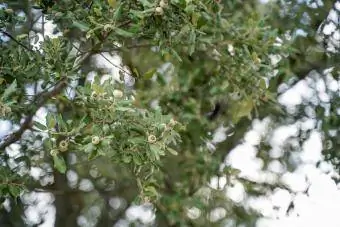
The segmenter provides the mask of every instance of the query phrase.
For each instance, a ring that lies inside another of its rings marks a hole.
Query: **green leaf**
[[[61,114],[58,114],[57,117],[57,125],[59,129],[59,131],[63,132],[67,132],[67,126],[63,119]]]
[[[33,125],[38,129],[42,131],[48,130],[46,129],[48,128],[44,125],[36,121],[34,121]]]
[[[159,194],[158,193],[155,187],[153,186],[146,186],[144,189],[144,193],[145,191],[146,195],[153,197],[158,197]]]
[[[122,158],[122,161],[125,163],[130,163],[132,159],[131,155],[127,154],[124,154]]]
[[[179,55],[174,49],[170,49],[170,52],[173,56],[174,57],[180,62],[182,62],[182,59]]]
[[[135,109],[126,107],[116,107],[115,110],[125,112],[135,112]]]
[[[28,34],[19,34],[21,35],[17,35],[16,38],[16,39],[20,40],[24,39],[28,37]]]
[[[66,171],[66,164],[64,158],[58,155],[54,155],[56,156],[53,156],[54,166],[54,168],[58,170],[60,173],[64,174]]]
[[[140,156],[138,155],[133,155],[133,162],[137,165],[142,165],[142,161]]]
[[[11,85],[6,88],[1,98],[2,100],[6,100],[9,96],[15,92],[17,88],[17,82],[18,81],[14,80]]]
[[[189,55],[192,55],[194,53],[196,44],[196,34],[194,29],[191,29],[189,37]]]
[[[86,24],[81,22],[75,21],[73,21],[72,26],[77,28],[84,32],[86,32],[90,30],[90,27]]]
[[[253,101],[251,98],[247,98],[235,103],[232,107],[232,119],[233,123],[237,123],[242,117],[249,116],[253,109]]]
[[[148,8],[150,8],[154,6],[153,4],[146,0],[139,0],[140,3],[142,3],[143,7]]]
[[[104,86],[101,86],[95,83],[93,83],[92,86],[93,91],[97,93],[98,94],[100,94],[104,92],[105,91],[103,87]]]
[[[21,191],[21,187],[17,186],[13,186],[11,184],[8,188],[8,189],[10,193],[13,197],[18,197],[20,195]]]
[[[48,127],[50,129],[54,128],[56,124],[56,121],[53,115],[49,112],[46,117],[47,128]]]
[[[84,152],[87,153],[91,153],[97,148],[91,143],[86,144],[83,148]]]
[[[177,156],[178,154],[179,153],[175,150],[169,147],[167,147],[167,150],[173,155]]]
[[[52,143],[50,139],[44,139],[43,142],[43,146],[45,149],[46,150],[51,150],[52,148]]]
[[[133,137],[135,138],[130,138],[127,140],[133,144],[145,144],[146,142],[146,141],[145,137]]]
[[[116,5],[117,1],[115,0],[107,0],[109,5],[110,5],[110,7],[114,8]]]
[[[97,150],[95,149],[93,150],[92,150],[88,156],[88,160],[93,160],[94,159],[99,155]]]
[[[119,3],[119,5],[115,10],[114,14],[113,15],[113,19],[115,20],[119,19],[122,14],[123,3]]]
[[[267,84],[265,79],[263,78],[261,78],[259,82],[259,85],[258,86],[262,89],[267,89]]]
[[[123,37],[127,38],[131,38],[135,36],[135,34],[131,32],[129,32],[125,30],[119,28],[115,28],[115,30],[116,34],[117,34]]]
[[[143,78],[147,80],[152,78],[155,73],[157,70],[158,69],[152,68],[154,69],[149,69],[145,74],[144,72]]]
[[[160,156],[163,152],[164,153],[157,145],[153,144],[151,144],[150,147],[151,154],[153,159],[156,160],[160,160]]]

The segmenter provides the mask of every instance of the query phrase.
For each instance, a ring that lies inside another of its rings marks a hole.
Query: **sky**
[[[291,189],[278,188],[264,197],[258,198],[248,198],[242,184],[235,179],[233,186],[226,186],[226,194],[234,201],[259,210],[264,216],[258,220],[256,227],[317,227],[321,226],[334,227],[339,227],[338,214],[340,207],[340,185],[336,184],[332,178],[339,178],[338,174],[331,165],[323,160],[322,153],[322,138],[319,132],[314,130],[304,143],[301,150],[294,155],[299,164],[298,168],[292,172],[287,172],[283,164],[276,160],[284,154],[283,145],[288,142],[294,145],[299,129],[315,129],[316,122],[312,119],[307,119],[288,125],[283,125],[274,129],[270,129],[271,119],[267,118],[261,121],[254,119],[251,129],[245,134],[244,142],[232,150],[226,158],[224,163],[240,170],[240,176],[259,182],[279,182]],[[325,87],[340,92],[340,81],[328,78],[326,83],[322,80],[313,81],[309,79],[301,81],[291,88],[282,93],[278,100],[288,111],[292,111],[306,99],[311,99],[316,96],[321,100],[329,100]],[[39,198],[34,206],[29,206],[25,214],[30,217],[27,221],[36,221],[43,212],[47,211],[47,221],[40,227],[48,227],[53,226],[55,210],[53,206],[53,196],[48,193],[39,193],[33,192],[22,197],[28,202]],[[263,161],[257,157],[257,146],[262,140],[266,140],[271,146],[269,154],[273,160],[269,166],[269,171],[262,171]],[[146,222],[154,218],[154,214],[149,209],[134,206],[127,210],[127,219],[133,220],[138,218]],[[103,67],[109,69],[108,77],[112,76],[117,79],[119,74],[117,69],[100,56],[96,56],[96,61]],[[0,138],[12,130],[10,122],[0,120]],[[210,187],[216,187],[227,184],[224,178],[211,178]],[[226,215],[222,210],[218,210],[211,216],[215,221]],[[42,107],[35,118],[43,122],[46,112]],[[121,65],[120,58],[105,55],[117,65]],[[46,34],[52,35],[53,25],[49,24],[45,27]],[[336,28],[331,25],[324,27],[324,33],[329,33]],[[42,172],[36,168],[31,170],[31,174],[36,177]],[[334,12],[330,12],[329,17],[337,21],[339,15]],[[68,176],[70,180],[77,180],[76,174],[69,171]],[[287,215],[286,211],[292,200],[294,204],[294,208]],[[78,221],[79,225],[84,225],[87,221],[84,217],[80,217]],[[332,35],[340,40],[340,29]],[[90,212],[94,215],[99,214],[98,210],[94,207]],[[85,191],[90,182],[81,182]],[[336,2],[336,8],[340,10],[340,2]],[[123,220],[119,226],[125,226],[127,222]],[[112,206],[118,202],[112,198]],[[213,142],[219,142],[218,135]],[[317,162],[321,162],[320,167],[316,167]],[[125,78],[125,82],[129,82],[129,78]],[[268,136],[268,130],[273,132]],[[192,211],[193,218],[196,212]],[[315,86],[314,90],[311,85]]]

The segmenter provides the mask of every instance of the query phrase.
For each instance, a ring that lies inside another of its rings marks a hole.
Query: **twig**
[[[137,44],[124,47],[119,47],[113,48],[109,51],[121,51],[125,49],[130,49],[145,48],[150,47],[157,46],[156,44],[146,43],[142,44]]]
[[[125,73],[131,76],[132,76],[130,72],[126,71],[125,69],[120,66],[116,64],[115,64],[102,53],[99,53],[100,57],[101,56],[113,66],[121,70]]]
[[[62,77],[64,78],[60,79],[53,89],[51,91],[47,91],[43,92],[38,95],[37,96],[36,105],[34,106],[34,110],[26,117],[24,121],[16,132],[14,132],[5,137],[0,144],[0,150],[2,150],[13,143],[14,143],[21,139],[22,134],[28,129],[31,127],[31,123],[33,118],[35,114],[38,110],[41,107],[51,98],[57,95],[66,87],[67,83],[66,77]]]
[[[14,37],[9,33],[5,31],[2,29],[0,29],[0,32],[7,36],[9,38],[20,46],[27,50],[31,52],[35,52],[35,51],[31,49],[22,43],[20,42]]]

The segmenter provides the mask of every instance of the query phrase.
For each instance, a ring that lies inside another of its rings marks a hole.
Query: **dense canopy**
[[[244,176],[226,160],[230,151],[244,141],[244,136],[256,121],[271,121],[256,146],[256,157],[262,160],[262,169],[267,171],[273,158],[285,166],[287,171],[292,171],[299,165],[293,156],[301,150],[304,142],[315,130],[321,134],[324,159],[339,169],[340,131],[340,89],[339,85],[340,39],[340,2],[328,0],[321,1],[193,0],[27,0],[19,1],[5,0],[0,2],[0,161],[0,197],[3,206],[0,210],[0,226],[35,226],[54,219],[54,226],[112,226],[127,223],[160,226],[224,226],[228,224],[254,226],[261,213],[229,198],[225,192],[228,186],[241,182],[249,198],[264,195],[277,188],[290,189],[278,180],[257,181]],[[296,136],[287,140],[282,148],[285,154],[277,158],[270,155],[271,145],[268,139],[276,126],[304,122],[307,118],[316,121],[312,128],[300,127]],[[315,88],[312,96],[307,95],[290,106],[281,104],[286,92],[302,83]],[[29,206],[39,199],[39,195],[49,196],[55,208],[55,216],[48,218],[52,211],[40,214],[35,218],[29,217]],[[146,221],[128,219],[126,211],[134,205],[139,205],[155,215]],[[215,188],[210,181],[217,178],[225,182]]]

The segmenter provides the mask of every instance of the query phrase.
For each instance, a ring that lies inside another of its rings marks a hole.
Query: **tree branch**
[[[9,38],[20,46],[27,50],[31,52],[35,52],[35,51],[31,49],[22,43],[20,42],[14,37],[9,33],[2,29],[0,29],[0,32],[7,36]]]
[[[62,92],[62,90],[66,87],[67,83],[67,81],[66,77],[62,77],[57,83],[54,88],[50,91],[46,91],[39,94],[38,93],[34,107],[34,108],[28,116],[26,117],[18,130],[6,136],[0,143],[0,150],[2,150],[13,143],[14,143],[21,139],[22,134],[28,129],[30,129],[32,120],[35,114],[38,110],[41,107],[51,98],[57,95]]]

